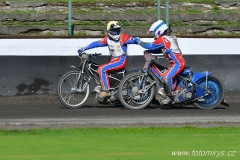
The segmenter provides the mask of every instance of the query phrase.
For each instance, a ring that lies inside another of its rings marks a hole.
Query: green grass
[[[126,2],[148,2],[148,0],[72,0],[72,3],[82,4],[87,3],[101,3],[99,2],[104,3],[112,3],[123,2],[121,3]],[[57,3],[55,2],[60,3],[68,3],[68,0],[18,0],[18,2],[40,2],[38,1],[43,2],[53,2]],[[0,2],[4,2],[4,0],[0,0]],[[12,1],[16,1],[14,0],[9,0],[10,2]]]
[[[85,4],[102,3],[112,3],[110,4],[119,3],[128,3],[132,2],[143,3],[155,3],[159,0],[154,0],[150,1],[148,0],[72,0],[72,3],[79,4]],[[210,4],[214,4],[215,0],[169,0],[170,3],[177,3],[181,2],[194,3],[201,3]],[[68,0],[18,0],[18,2],[43,2],[60,3],[68,3]],[[0,3],[6,1],[4,0],[0,0]],[[167,1],[163,0],[160,2],[164,3]],[[16,1],[14,0],[7,0],[10,1]],[[239,2],[240,2],[240,0],[236,0]]]
[[[87,3],[100,3],[98,2],[105,3],[121,3],[138,2],[145,2],[149,3],[149,0],[72,0],[72,3],[80,3],[78,4]],[[170,0],[171,3],[183,2],[196,3],[214,3],[214,0]],[[35,2],[39,1],[46,2],[53,2],[66,3],[69,1],[67,0],[18,0],[18,2]],[[156,0],[154,1],[151,2],[154,3],[158,1]],[[5,0],[0,0],[0,2],[2,2]],[[163,2],[165,3],[166,2],[162,0],[162,2]],[[13,0],[8,0],[11,1],[15,1]]]
[[[240,159],[240,128],[231,127],[205,128],[183,127],[181,128],[90,128],[60,129],[48,129],[26,130],[0,130],[0,159],[48,159],[52,160],[57,159],[71,159],[69,160],[78,159],[98,159],[102,160],[111,159],[137,159],[144,160],[149,159],[157,160],[155,159],[171,160],[175,159],[180,160],[205,159],[209,160],[214,159]],[[173,153],[177,153],[177,151],[183,151],[190,154],[188,156],[172,155]]]
[[[1,22],[0,21],[0,25],[5,25],[12,26],[10,25],[19,26],[65,26],[69,23],[66,21],[46,21],[34,22],[24,21],[26,22],[13,20],[7,20],[9,21]],[[103,22],[98,20],[94,21],[78,21],[74,22],[74,25],[83,26],[100,26],[105,27],[107,24],[107,22]],[[148,22],[134,22],[122,21],[118,21],[124,26],[147,26],[148,28],[149,24]]]
[[[44,21],[36,22],[24,21],[26,22],[21,21],[11,20],[6,20],[8,21],[0,22],[0,25],[13,26],[11,25],[18,26],[65,26],[69,23],[66,21]],[[217,26],[215,27],[222,26],[239,26],[239,23],[234,21],[228,22],[230,21],[221,21],[209,22],[193,23],[177,21],[171,21],[172,28],[173,27],[186,26],[190,27],[191,26]],[[107,22],[97,20],[95,21],[79,21],[73,22],[74,25],[79,26],[100,26],[105,27],[107,24]],[[133,27],[137,26],[138,27],[140,26],[145,27],[149,27],[149,23],[147,22],[133,22],[122,20],[120,21],[119,21],[122,26],[129,27]]]
[[[98,2],[105,3],[125,3],[134,2],[138,2],[145,3],[143,2],[150,3],[150,2],[149,0],[72,0],[72,3],[82,4],[85,3],[100,3]],[[212,4],[216,1],[214,0],[169,0],[171,4],[172,3],[184,2],[193,3],[199,3]],[[18,0],[18,2],[39,2],[37,1],[43,2],[47,2],[68,3],[68,0]],[[156,3],[158,0],[154,0],[150,1],[153,3]],[[167,2],[165,0],[161,0],[162,4],[163,3]],[[6,0],[0,0],[0,2],[4,2]],[[10,1],[16,1],[14,0],[8,0],[8,1],[12,2]],[[240,0],[237,1],[240,2]]]
[[[119,12],[110,11],[110,12],[103,11],[103,9],[96,9],[92,10],[86,11],[88,10],[74,9],[73,11],[73,15],[76,14],[103,14],[108,15],[115,14],[119,14]],[[123,11],[122,10],[120,14],[140,14],[140,15],[144,14],[151,15],[155,15],[156,13],[156,9],[142,10],[127,9]],[[184,10],[170,10],[169,14],[201,14],[205,13],[201,10],[193,9],[186,9]],[[33,10],[29,10],[23,11],[19,10],[15,10],[10,12],[6,11],[0,11],[0,14],[44,14]],[[235,14],[239,14],[240,12],[236,10],[230,9],[223,10],[217,9],[216,7],[211,10],[210,10],[205,14],[212,13],[218,13]],[[60,11],[52,11],[44,12],[45,15],[52,14],[67,14],[67,11],[62,11],[58,10]],[[160,14],[165,15],[165,10],[162,10]]]

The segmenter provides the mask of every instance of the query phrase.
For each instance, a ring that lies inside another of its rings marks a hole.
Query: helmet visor
[[[155,32],[153,31],[148,30],[147,34],[151,33],[154,37],[155,36]]]
[[[113,29],[108,32],[112,35],[120,35],[120,28],[116,29]]]

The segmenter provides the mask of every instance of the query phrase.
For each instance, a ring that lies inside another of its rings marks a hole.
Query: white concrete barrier
[[[23,56],[73,56],[77,55],[77,50],[81,47],[85,46],[92,42],[101,39],[99,38],[86,38],[82,39],[0,39],[0,55]],[[184,55],[207,55],[224,54],[228,55],[229,54],[240,54],[240,38],[235,38],[231,39],[227,38],[178,38],[179,45]],[[135,55],[141,55],[145,49],[138,45],[129,45],[129,49],[128,51],[130,56]],[[89,52],[94,53],[101,53],[104,55],[108,55],[108,47],[101,47],[89,50]],[[142,40],[148,42],[152,42],[154,38],[142,38]]]
[[[0,71],[1,75],[0,80],[0,96],[7,96],[28,94],[56,94],[56,90],[59,77],[68,71],[71,70],[70,65],[79,65],[80,60],[77,56],[77,50],[81,47],[87,45],[93,41],[100,40],[96,38],[87,38],[85,39],[0,39]],[[207,70],[213,72],[221,78],[224,82],[226,91],[240,91],[239,79],[240,71],[239,67],[240,65],[240,38],[226,39],[228,38],[179,38],[179,44],[183,53],[187,66],[192,67],[194,71],[203,71]],[[126,69],[130,70],[133,68],[142,68],[145,61],[142,55],[144,50],[141,46],[135,45],[129,45],[129,56]],[[89,50],[88,53],[103,53],[103,55],[108,55],[108,47],[102,47]],[[108,63],[108,56],[102,56],[95,59],[99,64]],[[144,38],[141,40],[151,42],[153,38]],[[161,59],[161,63],[167,62],[165,59]]]

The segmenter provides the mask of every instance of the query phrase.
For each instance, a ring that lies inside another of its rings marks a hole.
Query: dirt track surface
[[[198,109],[193,106],[183,106],[179,107],[161,106],[157,104],[151,104],[149,107],[142,110],[130,110],[125,108],[121,105],[102,105],[95,102],[95,101],[92,95],[84,107],[77,109],[67,109],[59,102],[56,95],[19,96],[9,97],[0,97],[0,128],[5,129],[22,129],[45,128],[95,127],[141,127],[160,126],[164,127],[169,126],[192,126],[203,127],[226,126],[236,126],[240,127],[240,94],[231,92],[231,93],[226,94],[225,98],[231,106],[227,107],[221,105],[215,109],[211,110],[202,110]]]

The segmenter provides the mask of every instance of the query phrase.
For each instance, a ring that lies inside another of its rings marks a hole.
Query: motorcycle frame
[[[92,65],[93,63],[89,60],[90,58],[89,56],[88,58],[84,60],[80,57],[82,56],[80,54],[79,57],[81,60],[80,64],[78,65],[80,66],[76,66],[72,65],[70,67],[75,69],[79,71],[80,71],[76,82],[75,83],[75,88],[81,88],[81,86],[78,87],[79,83],[81,80],[80,78],[84,77],[80,75],[84,74],[88,74],[86,75],[88,76],[87,83],[90,83],[91,79],[93,78],[98,85],[100,85],[100,80],[98,76],[99,75],[94,74],[91,70],[95,70],[93,68],[92,69],[90,65],[89,67],[89,61]]]
[[[82,55],[80,52],[79,57],[81,60],[79,67],[77,66],[73,66],[75,65],[70,66],[70,67],[75,69],[82,72],[79,72],[79,75],[76,83],[75,85],[77,89],[78,85],[78,84],[81,80],[82,76],[80,75],[84,74],[88,74],[86,75],[90,78],[86,81],[89,83],[90,83],[91,79],[94,79],[96,84],[99,86],[101,85],[100,83],[100,79],[98,74],[96,70],[90,66],[94,65],[99,66],[98,64],[94,63],[89,59],[92,57],[97,57],[93,55],[95,54],[91,54],[89,55],[88,53],[88,58],[83,60],[81,56]],[[111,76],[111,72],[109,75],[109,78],[114,79],[120,81],[120,80],[116,78]],[[111,89],[115,89],[119,87],[114,87],[116,88],[109,88]],[[95,55],[101,55],[99,54],[95,53],[97,54]]]
[[[195,72],[193,73],[195,74],[191,75],[191,79],[186,79],[180,75],[178,75],[182,80],[184,84],[184,85],[188,85],[186,84],[185,83],[188,81],[194,85],[195,85],[196,89],[196,90],[197,97],[196,100],[201,98],[209,94],[209,90],[207,88],[208,76],[214,73],[206,71],[204,72]],[[158,63],[154,60],[152,60],[149,64],[148,62],[147,68],[144,70],[140,70],[144,73],[145,73],[140,82],[140,86],[139,89],[141,89],[145,83],[144,82],[145,78],[146,80],[146,76],[149,76],[154,79],[157,89],[157,91],[160,87],[160,84],[164,84],[168,86],[168,84],[167,84],[161,80],[156,76],[154,72],[151,71],[151,66],[153,62]],[[195,83],[200,79],[204,77],[205,77],[206,79],[206,84],[205,88],[202,87]],[[167,95],[170,95],[170,92],[168,87],[167,86],[165,92],[166,90]],[[203,95],[203,91],[204,89],[204,93]],[[197,94],[197,93],[201,93],[199,94]]]

